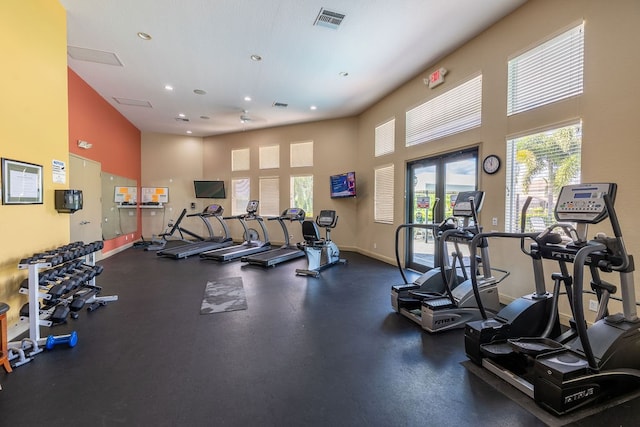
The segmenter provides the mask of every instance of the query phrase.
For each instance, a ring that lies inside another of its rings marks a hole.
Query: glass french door
[[[407,164],[407,186],[408,190],[406,223],[438,223],[451,216],[457,194],[461,191],[477,190],[478,161],[477,156],[477,148],[468,150],[458,151],[438,156],[413,161]],[[425,271],[435,266],[435,238],[430,230],[414,228],[406,242],[406,258],[405,263],[407,267],[419,271]]]

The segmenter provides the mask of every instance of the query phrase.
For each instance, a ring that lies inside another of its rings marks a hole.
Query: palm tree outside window
[[[528,222],[525,226],[526,231],[537,231],[543,225],[549,225],[554,222],[554,208],[560,189],[565,185],[580,182],[581,164],[581,123],[575,123],[570,125],[507,140],[507,173],[505,222],[507,231],[520,231],[520,211],[527,196],[532,196],[533,200],[528,211]]]

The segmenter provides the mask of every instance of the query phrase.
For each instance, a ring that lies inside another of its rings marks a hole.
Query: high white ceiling
[[[69,66],[73,70],[141,131],[204,136],[347,116],[358,114],[388,93],[523,4],[525,0],[180,0],[59,0],[67,12]],[[337,30],[313,24],[322,8],[345,15]],[[77,59],[79,53],[94,59],[114,54],[122,65],[110,65]],[[153,38],[145,41],[136,35],[141,31]],[[263,58],[259,63],[250,59],[255,53]],[[148,106],[132,106],[128,100]],[[285,107],[274,107],[275,102],[289,105]],[[194,90],[206,91],[204,95],[195,94]],[[166,90],[165,85],[172,85],[173,91]]]

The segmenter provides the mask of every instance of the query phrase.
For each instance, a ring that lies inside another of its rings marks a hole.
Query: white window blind
[[[259,197],[260,203],[259,207],[261,215],[268,216],[277,216],[280,214],[279,197],[279,177],[260,177],[259,182]]]
[[[279,145],[273,146],[267,146],[259,148],[259,165],[260,169],[270,169],[279,168]]]
[[[512,115],[583,93],[584,43],[584,23],[510,60],[508,64],[508,87],[507,114]]]
[[[232,150],[232,171],[242,171],[250,169],[250,152],[249,148],[244,149]]]
[[[306,167],[313,166],[313,141],[309,141],[305,142],[292,143],[290,146],[290,167]]]
[[[394,165],[390,165],[375,169],[374,182],[375,189],[374,192],[374,221],[382,223],[392,224],[394,217]]]
[[[395,118],[394,118],[380,125],[375,128],[375,157],[381,156],[387,154],[393,153],[395,148]]]
[[[232,215],[238,215],[246,213],[246,208],[248,203],[250,199],[250,178],[238,178],[231,180],[231,193]]]
[[[406,147],[434,140],[477,127],[481,125],[482,98],[482,75],[477,76],[438,96],[406,112]]]
[[[295,207],[303,209],[305,211],[306,217],[313,217],[313,175],[306,175],[302,176],[291,176],[290,181],[290,207]]]
[[[521,228],[520,216],[523,204],[528,196],[532,196],[532,201],[527,212],[526,231],[542,231],[545,227],[554,223],[554,208],[560,188],[564,185],[581,182],[581,123],[575,123],[570,125],[507,140],[506,177],[505,229],[509,232],[519,232]]]

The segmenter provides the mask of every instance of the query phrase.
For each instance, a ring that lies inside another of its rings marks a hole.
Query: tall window
[[[267,146],[259,148],[259,165],[260,169],[270,169],[279,168],[279,145],[273,146]]]
[[[246,213],[246,209],[248,202],[250,199],[250,178],[237,178],[231,180],[231,195],[232,215],[238,215]]]
[[[574,124],[512,139],[507,141],[507,172],[505,225],[508,232],[520,231],[520,218],[522,206],[528,195],[533,197],[527,212],[527,223],[524,228],[528,231],[540,231],[555,221],[554,216],[555,203],[561,187],[568,184],[579,183],[581,171],[581,123]]]
[[[291,176],[290,183],[290,207],[302,208],[305,212],[307,217],[313,217],[313,175],[302,175],[300,176]]]
[[[375,157],[381,156],[387,154],[393,153],[395,148],[395,118],[394,118],[380,125],[375,128]]]
[[[374,221],[382,223],[392,224],[394,217],[394,165],[389,165],[375,169],[374,178],[374,184],[375,188],[374,193]]]
[[[430,141],[481,126],[482,94],[482,75],[478,75],[452,89],[406,112],[406,147]]]
[[[279,177],[260,177],[259,182],[259,197],[260,203],[259,207],[260,211],[260,215],[267,216],[277,216],[280,214],[279,197]]]
[[[313,141],[303,142],[291,143],[290,148],[290,167],[309,167],[313,166]]]
[[[512,115],[583,93],[584,33],[584,23],[562,34],[510,60],[508,64],[508,88],[507,111],[508,115]]]
[[[250,169],[250,152],[249,148],[244,149],[232,150],[231,155],[232,153],[232,161],[231,163],[232,167],[232,171],[242,171]]]

